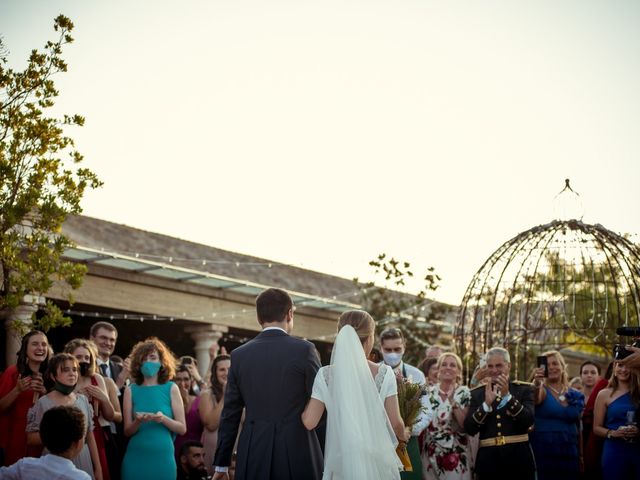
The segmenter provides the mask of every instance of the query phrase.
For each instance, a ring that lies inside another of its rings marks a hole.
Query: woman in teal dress
[[[122,480],[129,480],[175,480],[177,473],[173,442],[175,435],[183,435],[186,431],[186,427],[183,403],[177,385],[169,380],[175,375],[175,364],[174,357],[165,344],[156,338],[152,337],[134,346],[131,356],[131,375],[136,382],[125,390],[123,403],[124,415],[124,433],[130,438],[122,465]]]

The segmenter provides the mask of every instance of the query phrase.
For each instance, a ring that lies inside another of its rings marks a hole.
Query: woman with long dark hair
[[[16,365],[10,365],[0,377],[0,447],[4,452],[4,465],[9,466],[25,456],[37,456],[39,449],[32,449],[27,447],[26,427],[28,410],[36,403],[40,396],[46,394],[43,374],[46,370],[51,350],[46,336],[42,331],[34,330],[26,334],[22,339]]]
[[[194,386],[198,386],[196,379],[193,377],[192,372],[186,365],[181,365],[177,368],[174,382],[178,385],[184,406],[186,428],[186,432],[182,435],[178,435],[174,441],[176,460],[179,461],[180,452],[183,444],[189,441],[201,441],[204,427],[199,414],[199,404],[201,400],[199,396],[194,393]]]
[[[217,445],[218,428],[220,423],[220,419],[224,403],[224,394],[227,382],[228,375],[231,364],[231,356],[224,354],[215,357],[212,363],[211,370],[210,388],[206,389],[201,393],[199,406],[198,409],[201,421],[205,428],[202,437],[205,454],[205,466],[210,473],[212,473],[212,467]]]

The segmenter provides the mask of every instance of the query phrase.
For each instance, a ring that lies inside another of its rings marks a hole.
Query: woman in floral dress
[[[463,423],[470,400],[470,391],[466,386],[461,385],[462,361],[455,353],[443,353],[438,360],[438,383],[428,390],[427,396],[433,410],[433,416],[426,430],[426,438],[422,454],[424,478],[428,480],[471,480],[471,464],[469,444],[469,437],[463,432]]]

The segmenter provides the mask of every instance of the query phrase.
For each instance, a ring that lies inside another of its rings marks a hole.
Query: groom
[[[231,367],[226,388],[214,464],[216,472],[213,479],[228,479],[228,467],[230,463],[243,409],[247,409],[237,448],[236,480],[274,480],[321,479],[324,460],[315,431],[307,431],[301,421],[301,414],[311,394],[314,380],[320,364],[314,344],[289,336],[293,326],[293,302],[288,293],[279,289],[271,288],[262,292],[256,299],[257,318],[263,331],[254,339],[231,352]]]

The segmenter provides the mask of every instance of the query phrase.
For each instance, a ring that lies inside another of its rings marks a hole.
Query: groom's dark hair
[[[287,292],[281,289],[271,288],[260,293],[256,299],[256,303],[257,317],[260,324],[278,322],[283,322],[289,310],[293,308],[293,301]]]

